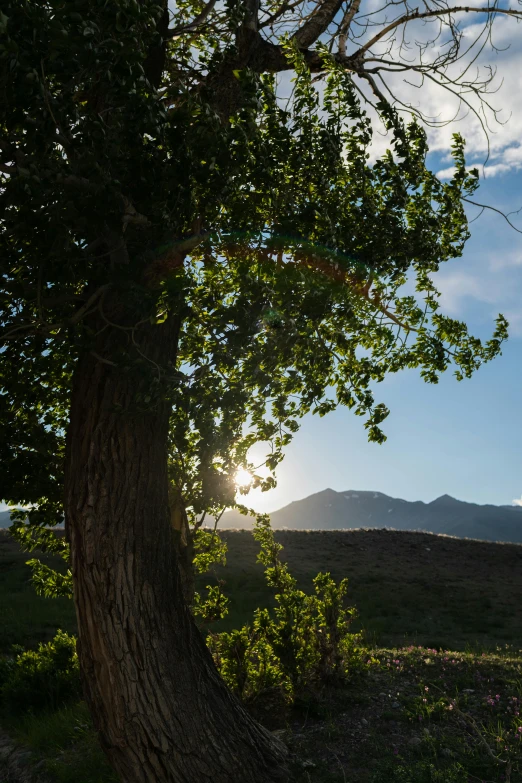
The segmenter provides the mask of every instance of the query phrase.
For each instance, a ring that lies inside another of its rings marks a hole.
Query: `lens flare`
[[[253,479],[252,474],[244,468],[237,469],[235,476],[235,483],[238,488],[242,488],[247,487],[252,483]]]

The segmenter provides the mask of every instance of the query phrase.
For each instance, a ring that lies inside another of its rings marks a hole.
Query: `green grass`
[[[9,728],[15,739],[27,746],[45,760],[45,769],[55,783],[119,783],[118,777],[112,772],[98,743],[85,702],[65,707],[57,711],[28,715],[21,719],[9,721]]]
[[[477,647],[508,642],[522,647],[522,603],[517,599],[522,593],[522,546],[465,540],[419,533],[371,530],[340,532],[276,532],[276,539],[284,545],[284,554],[301,587],[308,590],[317,571],[330,571],[336,579],[349,577],[349,599],[358,609],[359,619],[354,628],[364,628],[371,643],[391,646],[412,643],[464,650],[468,644]],[[4,531],[0,531],[0,652],[8,652],[13,644],[29,645],[50,639],[58,628],[74,633],[76,625],[73,604],[66,599],[37,598],[30,582],[30,571],[25,562],[31,555],[22,552]],[[230,611],[218,629],[229,630],[250,621],[256,606],[271,606],[273,597],[264,580],[262,567],[256,563],[257,545],[249,532],[224,531],[229,548],[226,568],[215,568],[215,575],[226,581],[225,591],[230,597]],[[199,587],[215,582],[214,575],[202,575],[198,580]],[[63,566],[62,561],[48,558],[47,562]]]
[[[506,761],[511,763],[509,783],[522,783],[522,740],[517,739],[522,722],[522,651],[506,647],[487,652],[452,652],[411,646],[407,648],[380,648],[368,652],[370,663],[343,687],[311,693],[291,710],[263,710],[262,700],[255,705],[255,713],[270,729],[281,731],[291,751],[295,783],[473,783],[506,783]],[[20,741],[45,759],[47,772],[55,783],[116,783],[117,779],[110,770],[99,748],[85,704],[81,702],[52,713],[41,713],[10,722],[9,731]],[[484,740],[500,761],[493,760],[484,747]],[[473,721],[476,728],[461,718],[460,713]]]
[[[375,649],[367,674],[340,690],[322,696],[323,715],[287,724],[285,738],[300,761],[308,760],[314,765],[304,769],[300,763],[296,763],[297,783],[471,783],[483,781],[490,783],[520,783],[522,779],[522,751],[520,706],[522,702],[522,651],[505,648],[482,655],[474,653],[451,653],[424,648]]]
[[[41,641],[47,641],[53,637],[58,628],[72,633],[77,629],[73,602],[65,598],[50,600],[36,595],[30,580],[32,575],[29,567],[25,565],[26,561],[39,553],[24,553],[5,531],[0,531],[0,653],[8,653],[13,645],[32,646]],[[41,556],[42,560],[56,568],[64,568],[62,559]]]

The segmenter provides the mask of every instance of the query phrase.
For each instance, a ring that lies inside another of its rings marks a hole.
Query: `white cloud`
[[[489,269],[496,272],[507,269],[512,270],[522,266],[522,248],[509,250],[502,248],[489,257]]]
[[[521,497],[512,501],[514,505],[518,506],[522,506],[522,495]]]
[[[522,253],[517,254],[513,251],[504,251],[501,247],[497,252],[494,248],[480,257],[475,256],[457,263],[462,263],[464,268],[456,270],[442,268],[435,278],[436,287],[441,292],[440,303],[442,312],[458,319],[469,320],[472,309],[486,321],[491,321],[501,312],[506,318],[509,324],[509,337],[522,337],[522,312],[519,304],[522,299],[522,276],[515,267],[522,267]]]
[[[463,101],[443,87],[429,79],[422,81],[416,72],[382,74],[393,93],[405,104],[417,108],[425,115],[444,124],[440,127],[427,127],[430,151],[438,153],[450,164],[452,136],[457,130],[466,139],[466,158],[474,161],[469,168],[478,168],[482,177],[494,177],[522,168],[522,144],[520,138],[522,123],[522,91],[520,87],[520,75],[522,71],[522,40],[516,20],[506,16],[497,16],[493,26],[492,40],[496,48],[486,45],[466,75],[469,80],[476,74],[478,80],[486,80],[493,69],[496,74],[486,96],[491,109],[486,108],[471,91],[462,96],[479,114],[488,127],[489,142],[479,119]],[[435,26],[420,21],[408,25],[407,36],[410,45],[403,54],[403,62],[414,60],[418,53],[416,47],[436,34]],[[374,132],[370,162],[374,161],[389,148],[390,136],[376,119],[374,110],[367,104],[366,109],[373,122]],[[454,20],[460,22],[463,35],[462,48],[479,38],[484,26],[476,21],[478,14],[454,14]],[[423,56],[433,62],[446,51],[447,35],[426,49]],[[291,93],[291,71],[279,74],[279,95],[286,98]],[[448,77],[459,76],[477,52],[473,48],[469,55],[446,72]],[[383,55],[391,47],[385,58],[397,62],[401,59],[398,45],[400,36],[394,46],[389,41],[381,46]],[[358,47],[376,32],[374,26],[385,22],[384,13],[372,18],[372,25],[358,41]],[[365,81],[357,79],[357,85],[364,94],[373,99],[369,86]],[[368,0],[367,13],[382,7],[379,0]],[[438,173],[442,177],[451,177],[454,169],[449,165]],[[472,0],[467,6],[483,6],[483,0]],[[387,93],[381,82],[377,79],[380,89]],[[496,110],[498,122],[493,117]],[[484,170],[483,165],[488,157]]]
[[[484,166],[483,161],[477,161],[467,165],[467,170],[478,169],[481,177],[486,178],[508,173],[522,169],[522,145],[518,144],[517,146],[509,146],[500,151],[492,154],[492,160],[497,159],[500,154],[503,162],[489,162]],[[437,176],[441,179],[450,179],[454,173],[454,167],[448,167],[437,172]]]
[[[522,40],[515,20],[509,17],[497,17],[493,26],[493,41],[497,51],[487,45],[473,65],[473,73],[484,80],[488,75],[488,65],[497,73],[489,88],[488,103],[497,113],[497,122],[492,111],[481,105],[474,95],[469,93],[463,96],[480,115],[489,128],[489,158],[484,172],[482,167],[488,155],[488,140],[480,121],[470,108],[447,90],[427,78],[422,84],[410,71],[404,76],[387,74],[388,82],[393,92],[404,102],[420,109],[424,114],[439,122],[451,121],[441,127],[431,127],[427,128],[430,151],[441,153],[449,163],[452,134],[457,131],[466,139],[466,156],[476,161],[471,167],[476,166],[485,177],[497,176],[512,170],[522,169],[522,145],[520,141],[520,128],[522,124],[522,91],[520,87],[520,75],[522,71]],[[462,18],[464,43],[469,43],[480,34],[483,26],[476,23],[464,24],[472,15],[454,15]],[[419,23],[408,28],[410,40],[421,40],[428,35]],[[377,156],[387,146],[389,139],[376,135],[374,142]],[[443,47],[437,44],[426,51],[432,60],[443,53]],[[447,75],[454,76],[462,72],[462,64],[455,64]],[[439,175],[451,176],[452,168],[442,170]],[[397,58],[396,46],[393,59]],[[471,79],[471,70],[467,77]]]
[[[442,169],[436,172],[436,176],[440,179],[451,179],[454,175],[455,170],[454,167],[447,167],[449,168]],[[472,165],[466,167],[470,170],[475,167]]]
[[[455,271],[453,272],[440,272],[435,281],[436,285],[441,294],[440,303],[446,313],[457,316],[462,313],[463,300],[467,298],[490,304],[499,304],[504,300],[505,290],[502,281],[494,277],[487,279],[482,275],[474,274],[463,271]]]
[[[496,195],[489,195],[487,181],[522,170],[522,91],[519,84],[522,71],[522,37],[515,21],[507,17],[497,17],[493,27],[493,41],[496,51],[487,46],[473,65],[483,79],[488,74],[487,66],[491,65],[497,72],[488,100],[501,122],[489,122],[489,159],[484,167],[488,152],[488,140],[477,117],[444,88],[427,79],[419,89],[407,82],[415,82],[415,74],[394,74],[389,80],[390,88],[405,102],[418,107],[426,115],[443,120],[461,118],[442,127],[427,127],[429,147],[443,163],[437,176],[450,179],[454,173],[450,152],[453,132],[459,131],[466,141],[466,158],[469,169],[478,168],[483,185],[476,200],[508,211],[522,203],[522,198],[512,190],[514,177],[509,182],[509,191],[492,190]],[[441,310],[456,318],[490,323],[501,311],[510,323],[510,336],[522,336],[522,273],[522,241],[495,213],[486,211],[479,221],[471,225],[472,237],[465,250],[464,258],[443,266],[434,281],[441,293]],[[373,122],[374,132],[370,163],[379,157],[390,146],[390,137],[378,122]],[[477,22],[478,15],[462,14],[463,45],[471,43],[479,34],[482,28]],[[407,28],[413,57],[415,42],[423,40],[431,33],[420,23]],[[290,93],[289,73],[281,75],[281,93]],[[444,52],[439,44],[425,51],[432,60]],[[368,85],[358,80],[358,86],[369,96]],[[377,6],[379,0],[368,0],[368,11]],[[522,213],[511,218],[516,225],[521,225]],[[470,207],[470,220],[478,214],[479,209]],[[367,108],[372,121],[376,119],[374,110]],[[471,5],[482,5],[482,0],[472,0]],[[481,105],[475,100],[474,107],[478,111]],[[397,47],[391,56],[397,60]]]

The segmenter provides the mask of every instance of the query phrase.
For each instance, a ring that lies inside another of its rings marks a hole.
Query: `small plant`
[[[229,600],[223,592],[224,581],[219,579],[216,585],[205,585],[206,594],[195,591],[191,611],[200,627],[204,627],[225,617],[228,612],[228,606]],[[194,535],[194,553],[193,566],[195,574],[200,574],[208,572],[214,564],[218,563],[222,565],[226,565],[226,557],[227,547],[215,530],[211,532],[198,528]]]
[[[69,701],[79,698],[81,690],[75,638],[59,630],[52,641],[39,644],[38,649],[19,652],[14,659],[4,661],[0,670],[0,702],[3,708],[13,712],[20,713],[31,709],[56,708]]]
[[[257,515],[254,536],[260,545],[258,559],[265,567],[265,575],[268,586],[277,591],[275,595],[276,606],[273,610],[256,609],[252,623],[230,633],[209,633],[207,640],[217,666],[228,685],[244,699],[251,700],[268,690],[277,689],[288,701],[293,701],[298,693],[309,687],[331,683],[346,676],[350,670],[361,664],[358,636],[348,632],[356,610],[344,606],[348,583],[345,578],[337,585],[328,573],[317,575],[313,581],[314,594],[307,594],[298,588],[296,581],[280,558],[282,546],[275,541],[267,515]]]
[[[433,763],[429,761],[418,761],[413,765],[409,763],[406,765],[400,764],[391,769],[381,770],[374,775],[372,779],[372,783],[469,783],[469,776],[465,769],[460,763],[456,762],[443,769],[437,769]]]

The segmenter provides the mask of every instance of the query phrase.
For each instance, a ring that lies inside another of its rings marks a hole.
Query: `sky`
[[[487,210],[470,226],[472,234],[462,258],[449,261],[434,278],[442,294],[440,311],[467,322],[471,332],[486,340],[493,333],[496,314],[503,313],[510,323],[510,337],[499,358],[481,368],[472,378],[457,382],[449,369],[437,385],[425,384],[415,371],[402,371],[374,387],[376,402],[384,402],[392,411],[382,426],[388,438],[383,445],[368,442],[362,420],[343,408],[322,418],[308,414],[277,471],[278,487],[265,493],[255,490],[241,500],[259,511],[269,512],[328,487],[337,490],[374,490],[408,500],[429,502],[446,493],[467,502],[501,504],[522,503],[522,234],[516,233],[499,214]],[[496,93],[490,97],[493,106],[502,110],[498,118],[505,124],[491,123],[489,160],[486,167],[487,139],[473,114],[447,127],[428,130],[431,168],[442,177],[451,175],[451,161],[448,155],[452,133],[458,131],[466,138],[466,157],[470,165],[479,167],[482,185],[473,198],[507,213],[522,208],[522,42],[517,24],[503,17],[495,24],[494,43],[503,52],[486,51],[477,63],[497,66]],[[420,92],[401,82],[402,96],[423,106],[428,114],[450,117],[456,104],[439,88],[427,83]],[[478,29],[475,23],[467,25],[464,36],[469,39]],[[522,212],[510,218],[522,232]],[[470,207],[470,219],[476,216],[480,210]],[[379,149],[385,147],[386,139],[377,138]]]

